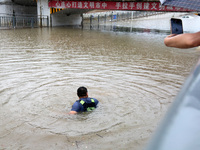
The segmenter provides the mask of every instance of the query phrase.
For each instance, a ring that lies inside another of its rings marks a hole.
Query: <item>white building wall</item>
[[[38,21],[38,25],[46,26],[50,25],[50,8],[48,6],[48,0],[38,0],[37,3],[37,7]],[[43,18],[48,18],[48,22],[47,23],[47,19],[43,20],[45,19]]]
[[[13,14],[13,7],[9,5],[2,4],[1,6],[0,4],[0,16],[5,16]]]
[[[38,0],[37,3],[37,10],[38,16],[42,15],[40,16],[46,16],[50,17],[50,8],[48,6],[48,0]]]
[[[10,0],[0,0],[0,2],[13,2]]]

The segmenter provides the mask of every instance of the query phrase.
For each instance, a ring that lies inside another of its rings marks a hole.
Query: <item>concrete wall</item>
[[[4,16],[5,15],[6,16],[10,14],[10,15],[13,14],[13,7],[9,5],[2,4],[1,6],[0,4],[0,16]]]
[[[50,25],[51,26],[73,26],[71,25],[79,26],[81,25],[82,19],[81,14],[70,14],[70,12],[66,11],[59,12],[52,14],[50,14],[50,9],[48,6],[48,0],[38,0],[37,3],[37,7],[29,6],[18,5],[13,2],[11,1],[13,0],[0,0],[0,16],[14,16],[12,15],[19,16],[38,16],[38,25],[46,26]],[[66,15],[69,14],[71,15]]]
[[[37,3],[37,10],[38,16],[39,18],[43,16],[48,16],[49,20],[49,25],[54,26],[69,26],[73,25],[77,26],[81,25],[82,19],[81,14],[75,14],[67,15],[64,11],[55,13],[54,14],[50,14],[50,8],[48,6],[48,0],[38,0]]]
[[[38,25],[41,26],[46,26],[50,25],[50,8],[48,6],[48,0],[38,0],[37,3],[37,9],[38,21]],[[48,21],[47,19],[48,17]]]
[[[13,16],[13,14],[17,16],[22,16],[20,15],[27,16],[36,16],[37,14],[37,7],[29,6],[25,6],[27,7],[20,5],[18,5],[14,3],[10,0],[0,0],[0,15],[3,16]]]
[[[80,26],[82,21],[82,19],[81,14],[73,14],[69,15],[60,13],[54,13],[56,14],[52,14],[51,17],[52,21],[50,22],[52,22],[52,26]]]
[[[38,16],[46,16],[50,17],[50,8],[48,6],[48,0],[38,0],[37,3],[37,12]]]

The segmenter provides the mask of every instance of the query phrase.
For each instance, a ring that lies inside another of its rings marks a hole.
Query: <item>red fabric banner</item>
[[[187,9],[174,7],[170,6],[161,6],[160,2],[118,2],[104,1],[106,2],[100,1],[62,1],[50,0],[48,5],[49,5],[50,8],[64,8],[83,9],[92,9],[111,10],[123,10],[142,11],[162,11],[187,12],[192,10]]]

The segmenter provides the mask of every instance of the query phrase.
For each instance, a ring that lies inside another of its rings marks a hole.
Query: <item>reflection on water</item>
[[[0,116],[1,120],[0,127],[0,149],[35,149],[36,145],[39,149],[83,149],[138,149],[143,148],[168,107],[179,90],[182,84],[196,62],[198,58],[197,52],[193,49],[189,50],[182,50],[167,48],[163,45],[163,38],[167,35],[163,34],[132,32],[134,33],[110,32],[105,32],[86,30],[62,28],[44,29],[0,30],[0,98]],[[77,115],[67,115],[66,113],[71,110],[71,105],[77,100],[76,89],[80,86],[86,86],[89,91],[89,96],[97,98],[100,102],[98,109],[91,113],[84,113]]]
[[[158,33],[165,33],[170,34],[170,31],[168,30],[161,29],[157,29],[141,28],[129,27],[125,26],[111,25],[91,25],[85,24],[84,27],[84,29],[96,30],[105,31],[123,32],[143,32],[141,33],[145,32]],[[142,24],[141,26],[143,26]]]

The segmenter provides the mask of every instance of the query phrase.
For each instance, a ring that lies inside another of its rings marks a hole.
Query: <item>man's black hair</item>
[[[77,90],[77,93],[78,97],[82,97],[87,95],[87,88],[86,88],[82,86],[81,88],[80,86]]]

